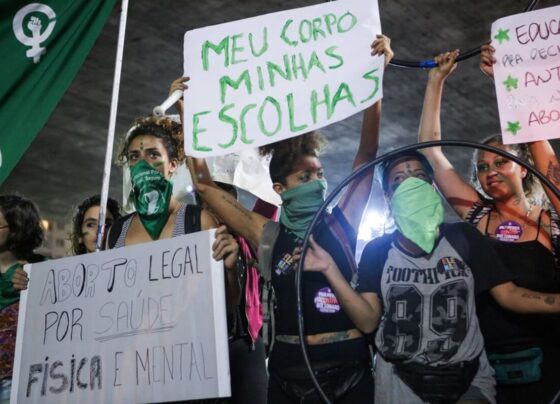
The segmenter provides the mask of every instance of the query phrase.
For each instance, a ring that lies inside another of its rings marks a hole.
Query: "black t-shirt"
[[[295,247],[303,241],[282,225],[274,249],[272,264],[272,283],[276,296],[275,318],[277,335],[298,335],[297,316],[297,298],[295,280],[297,266],[292,263],[292,253]],[[302,280],[302,290],[305,325],[305,334],[310,335],[351,329],[356,327],[346,315],[339,304],[333,291],[324,275],[314,272],[304,272]],[[352,271],[338,237],[323,217],[319,222],[313,232],[316,242],[331,254],[343,274],[349,282],[352,277]],[[347,240],[353,253],[355,248],[356,238],[356,233],[348,222],[339,208],[334,208],[331,219],[337,220],[344,230]]]

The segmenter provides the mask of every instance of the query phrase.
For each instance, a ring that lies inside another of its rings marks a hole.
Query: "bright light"
[[[381,235],[385,232],[386,224],[386,217],[384,214],[374,211],[370,211],[366,213],[365,217],[362,221],[359,228],[358,237],[361,240],[370,240]]]
[[[194,189],[191,185],[187,185],[186,190],[187,193],[191,193],[195,190]]]
[[[50,224],[48,220],[44,219],[42,219],[41,222],[41,224],[44,230],[47,231],[49,230]]]

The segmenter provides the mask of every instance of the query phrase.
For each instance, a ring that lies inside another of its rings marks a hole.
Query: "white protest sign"
[[[502,18],[492,24],[492,46],[496,49],[495,56],[498,62],[493,66],[503,142],[507,144],[519,143],[560,137],[560,6],[557,6]]]
[[[307,7],[270,14],[190,31],[184,35],[184,73],[191,78],[185,93],[185,117],[184,121],[185,147],[188,154],[197,157],[216,156],[275,142],[319,128],[347,117],[369,106],[382,97],[383,56],[372,57],[370,45],[381,30],[377,1],[364,0],[341,0]]]
[[[225,305],[223,263],[212,260],[211,248],[215,232],[206,231],[140,245],[30,265],[29,289],[21,296],[11,403],[20,403],[147,403],[230,396],[230,383]]]

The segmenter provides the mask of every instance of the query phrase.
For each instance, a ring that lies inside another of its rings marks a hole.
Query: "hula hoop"
[[[432,59],[416,60],[412,60],[392,59],[388,64],[399,67],[412,68],[432,68],[437,66],[433,58]],[[473,56],[477,55],[481,52],[481,48],[482,47],[478,46],[460,54],[455,61],[459,62],[465,60]],[[538,3],[538,0],[531,0],[522,12],[532,11]]]
[[[334,198],[339,194],[341,190],[353,180],[380,163],[393,157],[403,152],[437,146],[452,146],[465,147],[489,151],[498,154],[515,162],[528,170],[553,192],[556,197],[560,199],[560,190],[545,176],[539,172],[532,166],[518,157],[498,148],[469,141],[451,140],[433,141],[410,145],[395,150],[378,157],[371,162],[363,166],[354,172],[339,184],[327,198],[313,218],[305,236],[302,248],[302,257],[304,257],[308,247],[310,235],[319,218]],[[300,259],[297,269],[295,282],[297,297],[298,333],[304,361],[312,381],[322,400],[327,404],[332,404],[319,384],[313,372],[307,351],[304,335],[304,319],[302,305],[302,298],[301,279],[303,271],[303,264],[304,260]]]

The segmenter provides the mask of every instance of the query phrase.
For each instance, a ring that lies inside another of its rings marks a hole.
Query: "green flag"
[[[92,47],[117,0],[44,0],[40,3],[30,1],[12,0],[0,0],[0,48],[3,52],[0,67],[0,183],[4,181],[43,126],[74,78]]]

